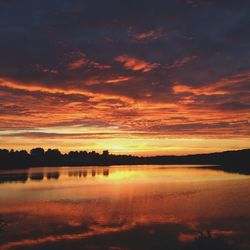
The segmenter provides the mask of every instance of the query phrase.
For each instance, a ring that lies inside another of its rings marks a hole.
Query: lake
[[[210,244],[220,245],[219,249],[232,249],[236,246],[240,249],[250,249],[250,176],[225,172],[205,167],[181,166],[158,166],[132,166],[33,168],[28,170],[6,171],[0,171],[0,233],[1,249],[88,249],[126,250],[155,249],[202,249],[196,247],[205,243],[206,247]]]

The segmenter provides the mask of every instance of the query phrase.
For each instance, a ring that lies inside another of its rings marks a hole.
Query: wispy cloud
[[[69,63],[68,64],[68,69],[73,70],[75,70],[81,68],[85,66],[85,67],[99,69],[103,70],[104,69],[109,69],[113,67],[110,65],[108,65],[102,64],[93,60],[88,59],[86,55],[87,54],[85,54],[81,52],[74,52],[76,53],[71,53],[69,54],[71,58],[73,58],[71,62]]]
[[[118,77],[111,79],[106,80],[106,81],[104,82],[113,84],[118,83],[125,82],[132,79],[134,77],[130,77],[118,76]]]
[[[167,69],[175,69],[180,68],[185,65],[194,60],[197,59],[197,56],[193,55],[194,56],[188,56],[177,59],[171,64],[167,66]]]
[[[144,32],[137,32],[132,28],[130,28],[129,31],[129,35],[132,37],[133,41],[142,42],[147,42],[159,39],[160,38],[164,35],[163,30],[160,28],[155,29],[146,31]]]
[[[243,86],[241,85],[249,84],[250,78],[250,71],[245,71],[243,72],[239,72],[223,78],[216,82],[212,83],[207,86],[202,86],[195,87],[183,84],[176,83],[173,87],[174,94],[175,93],[191,93],[195,95],[222,95],[235,93],[240,92],[242,92],[241,88],[238,88]]]
[[[32,67],[35,71],[45,73],[58,74],[58,70],[54,68],[48,68],[38,64],[34,64],[36,65],[32,65]]]

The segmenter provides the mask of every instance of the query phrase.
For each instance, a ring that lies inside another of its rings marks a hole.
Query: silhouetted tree
[[[40,166],[44,165],[45,161],[45,152],[43,148],[35,148],[30,151],[31,158],[33,165]]]
[[[43,148],[33,148],[30,152],[31,156],[34,157],[44,157],[45,152]]]
[[[60,151],[57,149],[48,149],[45,153],[45,162],[49,165],[61,165],[63,163],[62,159],[62,155]]]
[[[94,151],[90,152],[82,151],[71,151],[67,154],[63,154],[57,149],[49,149],[45,152],[43,148],[34,148],[28,153],[24,150],[19,151],[0,149],[0,160],[1,168],[9,169],[14,168],[23,168],[39,166],[61,166],[65,165],[72,166],[78,166],[97,165],[101,166],[118,165],[152,164],[200,164],[221,165],[216,169],[221,169],[225,171],[250,174],[250,169],[246,167],[250,165],[250,149],[234,151],[229,151],[218,153],[203,154],[180,156],[166,156],[144,157],[140,157],[128,155],[111,155],[107,150],[100,154]]]

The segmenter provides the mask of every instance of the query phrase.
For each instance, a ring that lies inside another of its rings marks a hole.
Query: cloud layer
[[[250,110],[250,70],[249,17],[250,5],[249,1],[234,2],[209,0],[179,1],[105,1],[87,1],[69,0],[53,1],[45,0],[36,2],[29,0],[15,1],[1,1],[0,6],[1,33],[0,48],[1,59],[0,64],[0,147],[29,148],[35,143],[40,145],[39,136],[44,139],[44,147],[83,148],[99,149],[113,147],[122,147],[121,152],[132,152],[134,140],[141,144],[134,151],[147,154],[151,152],[162,152],[173,145],[171,140],[185,140],[189,138],[206,141],[199,147],[198,141],[194,146],[195,150],[211,151],[216,149],[209,140],[221,140],[222,149],[232,149],[246,147],[249,142],[250,134],[249,114]],[[186,145],[173,152],[192,152]],[[36,142],[32,141],[31,135],[36,137]],[[82,141],[82,135],[85,139],[85,145]]]

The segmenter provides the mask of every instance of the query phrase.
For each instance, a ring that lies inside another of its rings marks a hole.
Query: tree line
[[[117,155],[111,154],[106,150],[101,153],[101,154],[94,151],[89,152],[85,151],[71,151],[68,153],[62,153],[57,149],[49,149],[45,151],[43,148],[35,148],[28,152],[25,150],[14,150],[0,149],[0,169],[23,168],[49,166],[95,166],[123,165],[158,164],[202,164],[219,165],[224,168],[226,165],[229,170],[237,167],[237,169],[244,167],[245,171],[250,164],[250,149],[247,149],[235,151],[228,151],[216,153],[202,154],[198,154],[179,156],[172,155],[147,157],[127,155]]]

